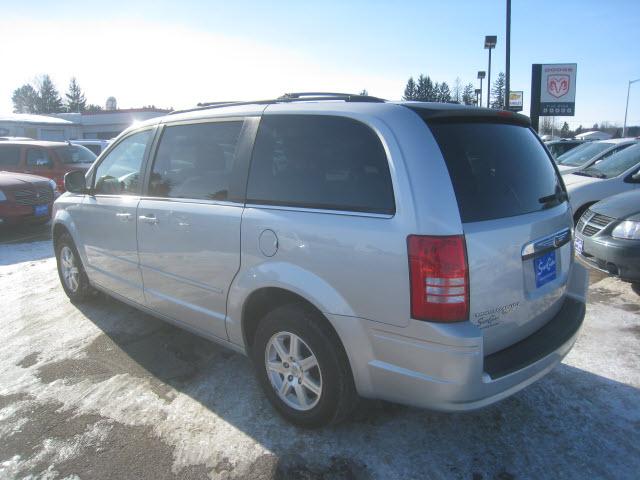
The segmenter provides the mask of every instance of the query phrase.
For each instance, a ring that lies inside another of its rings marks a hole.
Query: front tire
[[[357,400],[357,396],[347,357],[337,336],[320,314],[311,308],[301,304],[289,304],[278,307],[267,314],[260,322],[254,338],[251,354],[257,377],[270,402],[281,416],[293,424],[307,428],[315,428],[342,421],[353,409]]]
[[[55,243],[55,250],[59,277],[63,288],[66,294],[72,302],[82,302],[88,297],[92,290],[87,277],[76,248],[71,237],[68,233],[62,233]]]

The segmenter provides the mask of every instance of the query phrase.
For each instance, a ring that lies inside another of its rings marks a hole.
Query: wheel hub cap
[[[306,342],[296,335],[289,332],[280,332],[273,335],[267,344],[265,351],[265,367],[272,386],[281,400],[294,409],[303,411],[311,409],[317,405],[322,393],[322,376],[318,362],[315,355]]]

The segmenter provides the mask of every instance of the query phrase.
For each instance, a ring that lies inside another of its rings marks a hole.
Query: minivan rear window
[[[564,200],[562,187],[549,155],[531,130],[527,127],[500,122],[463,120],[449,121],[430,121],[426,120],[443,154],[457,198],[462,222],[466,223],[527,214],[555,206]]]

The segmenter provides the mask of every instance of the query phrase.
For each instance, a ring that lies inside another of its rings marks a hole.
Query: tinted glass
[[[522,126],[496,123],[433,123],[429,125],[439,145],[448,168],[459,206],[462,222],[473,222],[526,214],[557,205],[562,197],[558,194],[562,191],[557,174],[546,151],[530,129]]]
[[[367,126],[354,120],[342,117],[302,115],[271,115],[262,118],[256,141],[249,178],[247,200],[256,203],[326,209],[394,214],[395,208],[391,181],[386,154],[378,136]]]
[[[150,139],[152,131],[147,130],[129,136],[116,145],[97,167],[95,177],[95,193],[102,194],[116,194],[130,195],[139,193],[141,167],[147,145]]]
[[[236,161],[236,149],[243,121],[228,122],[204,123],[166,127],[161,139],[153,167],[149,188],[149,196],[214,200],[228,200],[233,171]]]
[[[0,146],[0,166],[14,166],[18,165],[20,158],[20,147],[9,145],[4,146]]]
[[[599,177],[606,178],[612,178],[620,175],[629,169],[640,163],[640,144],[636,144],[623,150],[592,167],[585,170],[585,173],[592,174]]]
[[[583,165],[597,155],[610,148],[614,145],[613,144],[596,142],[597,143],[589,143],[578,147],[558,157],[557,162],[559,164],[567,166],[579,166]]]
[[[34,149],[27,149],[27,166],[34,167],[51,167],[52,163],[48,154],[46,150],[40,148]]]
[[[67,164],[84,163],[92,163],[96,158],[95,154],[83,146],[77,145],[67,145],[69,146],[55,148],[56,152],[63,163]]]

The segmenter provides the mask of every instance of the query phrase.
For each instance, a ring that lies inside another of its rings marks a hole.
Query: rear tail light
[[[411,296],[411,314],[413,319],[441,322],[453,322],[467,320],[469,311],[469,291],[468,268],[464,236],[428,236],[410,235],[407,240],[408,244],[408,250]]]

